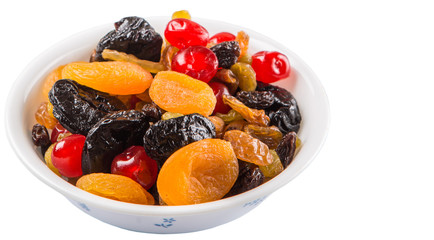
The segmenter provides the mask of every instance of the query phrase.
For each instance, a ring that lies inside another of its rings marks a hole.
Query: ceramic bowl
[[[44,183],[65,196],[71,203],[86,213],[104,222],[126,229],[151,233],[176,233],[197,231],[217,226],[231,221],[247,213],[264,201],[269,195],[289,182],[304,170],[319,152],[325,140],[329,124],[329,108],[327,96],[319,80],[308,66],[296,55],[281,44],[252,30],[226,23],[212,20],[200,19],[194,19],[209,30],[210,35],[223,31],[235,33],[243,29],[250,37],[250,54],[263,50],[276,50],[288,55],[292,68],[292,75],[289,80],[281,81],[275,84],[290,90],[297,99],[303,119],[299,135],[303,143],[302,147],[289,167],[273,179],[254,189],[230,198],[202,204],[182,206],[148,206],[125,203],[104,198],[86,192],[77,188],[56,175],[45,165],[42,156],[36,151],[31,139],[31,130],[34,123],[34,113],[42,100],[41,92],[42,81],[50,71],[60,65],[79,60],[86,62],[101,37],[114,28],[112,23],[87,30],[74,35],[49,48],[30,63],[15,82],[10,92],[6,109],[6,126],[8,138],[18,157],[29,170]],[[146,19],[161,35],[170,18],[166,17],[150,17]]]

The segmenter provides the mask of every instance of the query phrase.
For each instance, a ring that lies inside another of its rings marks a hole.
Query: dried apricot
[[[211,115],[216,105],[216,98],[210,86],[206,83],[188,76],[184,74],[173,71],[160,71],[155,77],[151,85],[149,92],[151,99],[161,108],[169,112],[173,112],[180,113],[185,115],[194,113],[198,113],[207,116]]]
[[[140,204],[153,205],[154,203],[154,199],[151,194],[146,191],[141,185],[130,178],[121,175],[102,173],[93,173],[91,174],[85,175],[79,178],[76,184],[77,187],[86,191],[93,194],[103,197],[124,202]]]
[[[238,173],[238,161],[230,143],[220,139],[205,139],[190,144],[178,150],[170,156],[161,168],[157,181],[157,188],[162,199],[167,205],[182,205],[203,203],[220,199],[229,191],[237,179]]]
[[[109,62],[96,62],[86,63],[84,62],[70,63],[65,66],[62,71],[62,78],[74,80],[80,84],[87,86],[96,90],[116,95],[126,95],[143,93],[151,85],[152,79],[152,75],[146,70],[136,64],[128,62],[111,61]]]
[[[223,139],[230,142],[232,146],[237,157],[241,160],[255,164],[261,166],[270,165],[273,161],[273,155],[271,154],[267,145],[259,140],[250,136],[250,135],[242,131],[238,130],[231,130],[226,132],[225,133]]]
[[[48,93],[51,89],[54,83],[58,80],[62,79],[62,71],[65,65],[62,65],[58,67],[51,72],[49,74],[44,80],[42,91],[43,97],[48,100]]]

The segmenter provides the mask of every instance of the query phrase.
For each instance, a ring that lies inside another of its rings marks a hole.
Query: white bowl
[[[267,37],[248,29],[219,21],[200,19],[194,19],[209,30],[210,34],[225,31],[235,33],[243,29],[250,37],[250,54],[262,50],[276,50],[288,55],[292,68],[292,74],[291,81],[281,81],[276,84],[290,90],[296,98],[303,118],[299,136],[303,143],[302,147],[289,167],[273,179],[254,189],[239,195],[230,198],[202,204],[183,206],[148,206],[125,203],[104,198],[94,195],[77,188],[54,174],[45,164],[40,154],[36,151],[31,139],[31,130],[34,123],[34,113],[42,100],[41,90],[43,78],[57,66],[78,60],[87,61],[92,51],[101,37],[114,28],[112,23],[87,30],[72,36],[46,50],[29,64],[15,82],[8,97],[8,102],[6,110],[6,127],[9,140],[17,155],[28,169],[43,182],[62,194],[77,207],[86,213],[100,220],[113,225],[130,230],[153,233],[176,233],[197,231],[217,226],[233,220],[245,214],[260,204],[269,195],[289,182],[305,169],[318,153],[325,140],[329,125],[329,108],[327,96],[320,82],[313,72],[299,57],[282,45]],[[150,17],[146,18],[161,35],[170,17]]]

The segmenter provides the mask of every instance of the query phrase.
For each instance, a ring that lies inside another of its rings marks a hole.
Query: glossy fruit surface
[[[157,162],[149,157],[146,153],[143,146],[131,146],[122,153],[118,155],[113,159],[111,167],[111,173],[125,176],[130,178],[137,182],[144,188],[147,190],[155,183],[157,177],[158,171]]]
[[[66,137],[64,136],[70,132],[64,128],[60,123],[57,123],[54,127],[51,134],[51,139],[50,139],[52,143],[55,143],[60,140],[64,137]]]
[[[162,71],[157,74],[154,79],[150,88],[149,93],[152,100],[162,109],[166,111],[180,113],[185,115],[187,114],[198,113],[207,116],[211,115],[216,105],[216,99],[212,89],[204,82],[193,78],[187,75],[173,71]]]
[[[209,85],[212,89],[216,98],[217,101],[216,104],[213,114],[220,113],[224,114],[228,113],[231,108],[230,106],[226,105],[223,101],[222,97],[224,94],[229,95],[230,95],[228,88],[225,84],[218,82],[213,82],[209,83]]]
[[[164,33],[165,37],[170,44],[180,49],[190,46],[206,46],[209,38],[209,33],[204,27],[197,23],[188,19],[181,18],[177,18],[170,21],[167,25]]]
[[[157,179],[157,187],[161,197],[164,202],[169,205],[182,205],[203,203],[220,199],[229,191],[237,179],[238,173],[238,161],[232,148],[230,143],[220,139],[205,139],[190,144],[180,149],[170,156],[164,164]]]
[[[70,178],[77,177],[82,175],[81,163],[81,159],[82,151],[86,137],[84,135],[74,134],[67,137],[56,143],[52,151],[51,160],[55,168],[59,170],[60,174],[66,177]]]
[[[208,46],[212,46],[211,47],[223,42],[228,41],[233,41],[237,38],[236,37],[234,34],[227,32],[220,32],[216,34],[209,38],[208,45]]]
[[[252,57],[252,63],[251,65],[255,71],[257,80],[263,82],[268,83],[272,83],[286,78],[290,76],[291,69],[289,61],[285,54],[275,51],[270,52],[268,51],[261,51],[256,53]]]
[[[178,51],[174,56],[172,60],[171,69],[174,71],[182,73],[205,82],[209,82],[213,78],[217,71],[218,65],[218,60],[216,55],[209,49],[205,47],[201,46],[191,46]]]

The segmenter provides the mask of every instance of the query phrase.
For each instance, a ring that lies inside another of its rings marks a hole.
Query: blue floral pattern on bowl
[[[167,228],[173,226],[173,222],[177,221],[173,218],[163,218],[163,219],[162,223],[158,224],[157,223],[153,225],[160,227]]]

